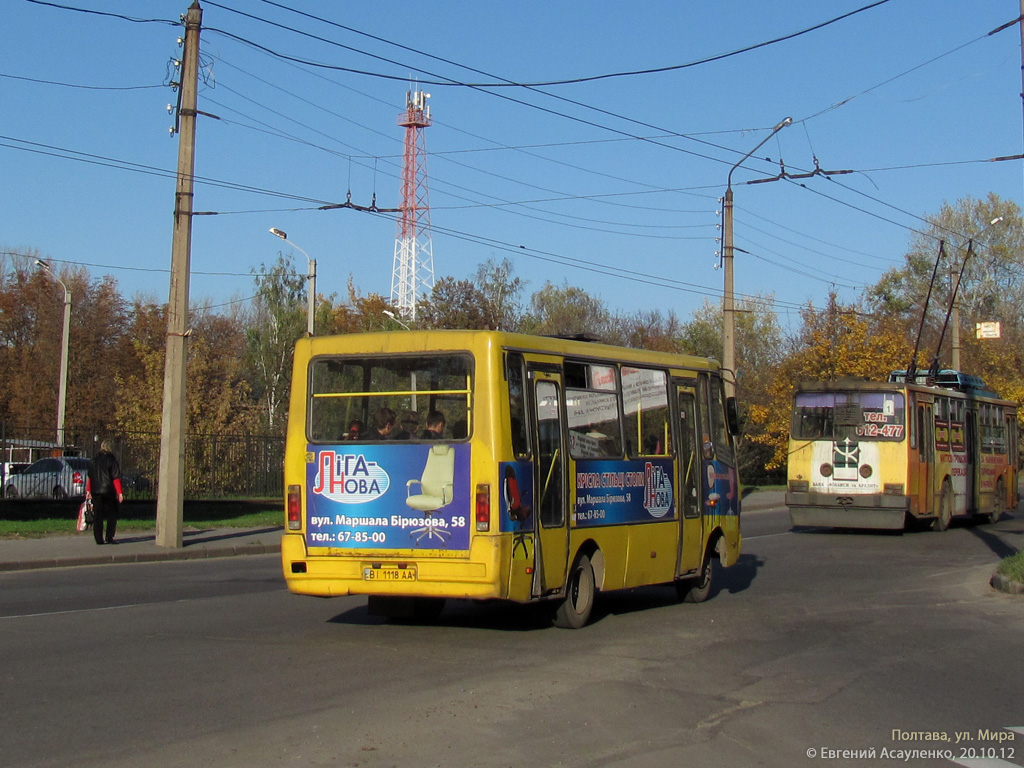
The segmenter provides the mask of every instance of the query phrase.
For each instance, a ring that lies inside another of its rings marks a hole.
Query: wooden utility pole
[[[185,34],[180,87],[178,171],[174,210],[171,272],[167,319],[166,352],[156,523],[156,542],[158,546],[181,548],[183,543],[184,462],[185,435],[186,341],[188,330],[189,281],[194,178],[194,158],[197,106],[199,43],[202,15],[198,0],[194,0],[185,17]]]

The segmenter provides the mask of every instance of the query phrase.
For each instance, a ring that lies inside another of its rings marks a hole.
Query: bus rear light
[[[833,472],[833,468],[831,464],[825,463],[820,466],[819,471],[822,477],[830,477]]]
[[[904,484],[884,484],[884,494],[889,495],[904,495]]]
[[[475,505],[475,511],[476,531],[481,532],[487,532],[490,528],[490,488],[489,484],[479,484],[476,486]]]
[[[297,530],[301,529],[301,485],[289,485],[287,493],[287,504],[286,508],[287,516],[287,526],[289,530]]]
[[[860,466],[859,471],[860,476],[865,479],[871,477],[873,471],[870,465],[864,464]]]

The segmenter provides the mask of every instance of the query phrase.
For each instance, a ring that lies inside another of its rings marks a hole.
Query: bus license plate
[[[414,568],[390,568],[384,567],[378,568],[368,567],[364,567],[363,574],[364,580],[371,581],[416,581],[416,572]]]

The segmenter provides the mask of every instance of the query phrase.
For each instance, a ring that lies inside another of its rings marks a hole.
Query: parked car
[[[29,466],[29,463],[13,462],[5,462],[0,465],[0,480],[4,486],[8,480],[13,475],[20,473]]]
[[[31,464],[23,471],[8,478],[3,491],[6,498],[46,498],[63,499],[71,497],[84,497],[85,487],[90,460],[82,457],[50,457],[41,459]]]

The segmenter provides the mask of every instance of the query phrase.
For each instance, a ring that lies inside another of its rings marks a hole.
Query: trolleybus
[[[291,591],[316,596],[367,595],[370,612],[391,617],[432,618],[449,598],[548,603],[556,625],[576,628],[587,623],[597,591],[673,582],[682,598],[699,602],[710,594],[713,561],[732,566],[740,555],[740,491],[733,446],[735,403],[725,398],[719,364],[703,358],[635,350],[584,341],[486,331],[404,331],[301,339],[296,346],[285,457],[286,529],[282,542],[282,567]]]
[[[888,529],[903,529],[907,522],[926,521],[934,530],[945,531],[954,517],[977,516],[989,521],[998,520],[1003,510],[1016,507],[1018,461],[1016,403],[997,398],[978,377],[947,370],[933,377],[921,375],[908,383],[905,371],[894,372],[887,383],[845,378],[827,382],[801,383],[795,393],[789,450],[787,503],[793,525]]]

